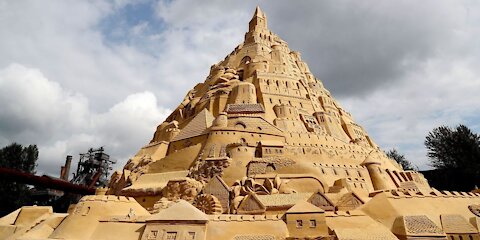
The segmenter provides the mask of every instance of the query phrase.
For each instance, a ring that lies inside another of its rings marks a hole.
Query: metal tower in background
[[[75,184],[84,185],[90,187],[102,187],[106,186],[108,182],[108,178],[109,170],[112,170],[111,164],[115,164],[115,160],[110,160],[110,156],[104,152],[104,147],[99,147],[101,148],[95,149],[90,148],[87,153],[81,153],[76,172],[71,182]]]

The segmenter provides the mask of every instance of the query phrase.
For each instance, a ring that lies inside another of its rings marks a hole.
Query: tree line
[[[30,145],[26,147],[16,143],[13,143],[1,149],[0,150],[0,168],[9,168],[28,173],[35,173],[39,152],[36,145]],[[0,217],[5,215],[15,210],[24,205],[32,205],[32,198],[30,189],[31,187],[25,184],[11,181],[0,175]]]
[[[440,190],[461,191],[470,191],[480,185],[480,135],[474,132],[465,125],[461,124],[455,127],[442,126],[435,128],[427,134],[424,142],[429,160],[429,164],[433,169],[419,172],[424,174],[431,186]],[[406,158],[395,149],[386,152],[387,156],[395,160],[406,170],[419,170],[415,167]]]

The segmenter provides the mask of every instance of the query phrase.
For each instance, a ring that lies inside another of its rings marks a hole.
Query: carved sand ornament
[[[257,182],[252,178],[245,177],[240,180],[238,180],[232,185],[233,193],[234,197],[247,195],[250,193],[255,193],[260,195],[264,195],[269,194],[269,192],[266,188],[266,187],[261,184]]]
[[[472,213],[478,217],[480,217],[480,205],[478,204],[474,204],[476,205],[469,205],[468,208]]]
[[[203,212],[210,215],[222,214],[223,210],[222,206],[218,198],[210,194],[201,194],[196,197],[193,203],[194,206]]]
[[[149,212],[152,213],[152,214],[160,212],[160,211],[165,209],[171,206],[171,205],[175,203],[172,201],[170,201],[166,198],[162,198],[156,202],[152,208],[153,209]]]
[[[190,178],[181,178],[177,179],[173,179],[168,182],[166,187],[163,190],[163,194],[168,200],[172,201],[182,199],[191,203],[202,189],[203,185],[202,183]]]

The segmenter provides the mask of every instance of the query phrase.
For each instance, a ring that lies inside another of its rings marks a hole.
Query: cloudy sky
[[[77,161],[78,154],[92,147],[104,146],[113,158],[119,162],[115,168],[120,168],[139,148],[150,140],[155,128],[183,98],[187,91],[207,76],[210,66],[224,58],[243,38],[256,5],[260,5],[267,15],[270,28],[288,42],[291,49],[299,50],[312,71],[355,118],[384,149],[396,148],[421,169],[429,168],[423,142],[426,134],[435,127],[442,125],[454,126],[461,123],[480,133],[480,2],[473,0],[437,1],[345,1],[200,1],[120,0],[112,1],[44,0],[0,0],[0,147],[15,141],[24,145],[37,144],[40,150],[39,171],[56,175],[67,154],[72,154]]]

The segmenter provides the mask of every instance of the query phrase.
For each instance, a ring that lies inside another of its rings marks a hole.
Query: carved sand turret
[[[12,240],[25,235],[37,238],[60,237],[64,239],[315,239],[442,239],[448,237],[458,239],[479,239],[480,194],[438,191],[431,188],[425,178],[418,172],[405,170],[381,151],[368,134],[334,98],[319,79],[315,78],[298,52],[290,50],[286,42],[269,30],[265,14],[257,7],[248,27],[244,41],[220,62],[212,66],[204,82],[195,85],[180,104],[163,123],[159,124],[150,142],[139,150],[123,169],[113,175],[105,195],[87,196],[66,215],[53,215],[41,209],[35,215],[43,217],[23,220],[21,225],[16,223],[32,209],[24,208],[0,220],[0,236],[10,236]],[[88,225],[88,231],[80,232],[79,223]],[[99,209],[109,209],[104,215]]]

